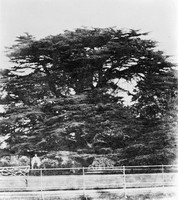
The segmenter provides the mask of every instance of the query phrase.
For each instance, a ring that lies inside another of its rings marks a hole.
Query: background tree
[[[160,130],[164,125],[164,120],[160,120],[165,116],[166,118],[169,108],[169,102],[176,96],[175,91],[177,87],[177,81],[171,69],[175,66],[167,61],[167,57],[161,52],[155,50],[156,43],[150,40],[146,39],[147,33],[141,33],[135,30],[123,31],[110,28],[104,29],[97,28],[93,29],[85,29],[81,28],[74,31],[66,31],[62,34],[55,36],[50,36],[43,39],[37,40],[28,34],[18,37],[16,44],[9,48],[8,55],[14,66],[9,73],[3,76],[9,77],[3,89],[7,92],[6,98],[0,100],[8,105],[7,111],[0,127],[2,134],[9,135],[7,142],[12,151],[22,154],[31,149],[48,151],[57,150],[65,150],[95,153],[116,153],[119,159],[124,159],[128,163],[131,157],[133,158],[132,162],[136,156],[133,150],[133,157],[129,152],[132,146],[137,151],[139,147],[144,155],[149,154],[143,162],[153,162],[153,153],[149,149],[158,147],[164,149],[164,142],[161,144],[156,143],[145,151],[145,138],[153,142],[155,138],[161,138]],[[124,91],[133,96],[133,106],[124,106],[121,94]],[[121,82],[123,80],[131,83],[136,82],[135,90],[132,94],[126,90]],[[157,162],[169,162],[169,157],[166,161],[160,157]],[[156,129],[152,130],[153,124]],[[168,134],[165,131],[163,135]]]

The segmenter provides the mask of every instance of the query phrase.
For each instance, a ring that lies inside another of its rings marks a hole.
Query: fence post
[[[126,181],[125,170],[125,166],[123,166],[123,183],[124,181],[123,185],[124,183],[123,189],[124,187],[124,196],[126,199]]]
[[[83,194],[85,197],[85,171],[83,170],[85,170],[83,166],[82,170],[83,174],[82,172],[83,176]]]
[[[28,187],[28,183],[29,171],[25,174],[25,183],[26,187]]]
[[[40,180],[41,190],[41,194],[42,200],[44,200],[43,189],[42,176],[42,167],[40,170]]]
[[[165,181],[164,172],[164,166],[162,164],[162,175],[163,187],[163,192],[164,190],[164,179]]]

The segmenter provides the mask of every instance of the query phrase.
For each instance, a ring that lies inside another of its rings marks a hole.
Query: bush
[[[19,158],[19,162],[20,166],[25,166],[30,165],[30,160],[27,156],[23,156]]]
[[[10,160],[5,157],[4,157],[0,159],[0,167],[5,167],[10,166]]]
[[[55,159],[46,158],[42,160],[41,165],[42,168],[54,168],[61,167],[59,165],[59,161],[56,159]]]
[[[89,167],[91,168],[96,167],[114,167],[114,161],[105,157],[98,157],[100,158],[95,158],[93,162]]]

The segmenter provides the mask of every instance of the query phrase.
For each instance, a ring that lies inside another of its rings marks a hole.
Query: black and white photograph
[[[174,200],[178,199],[178,36],[178,0],[0,0],[0,200]]]

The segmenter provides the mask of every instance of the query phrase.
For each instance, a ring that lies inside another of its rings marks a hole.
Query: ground
[[[40,176],[40,174],[24,176],[0,176],[0,200],[8,200],[12,199],[19,200],[40,200],[38,199],[47,200],[104,200],[110,200],[115,199],[126,200],[176,200],[176,185],[173,181],[176,176],[176,173],[154,173],[152,174],[126,174],[124,179],[123,174],[94,174],[76,175],[72,174],[70,175],[66,175]]]
[[[174,187],[167,187],[169,188],[164,188],[164,192],[162,188],[158,188],[130,189],[126,189],[125,191],[122,189],[97,190],[80,190],[58,191],[49,191],[27,192],[13,192],[9,193],[9,192],[0,193],[0,199],[3,200],[8,200],[12,199],[17,200],[45,200],[97,200],[118,200],[116,199],[123,200],[173,200],[177,199],[176,196],[176,188]]]

